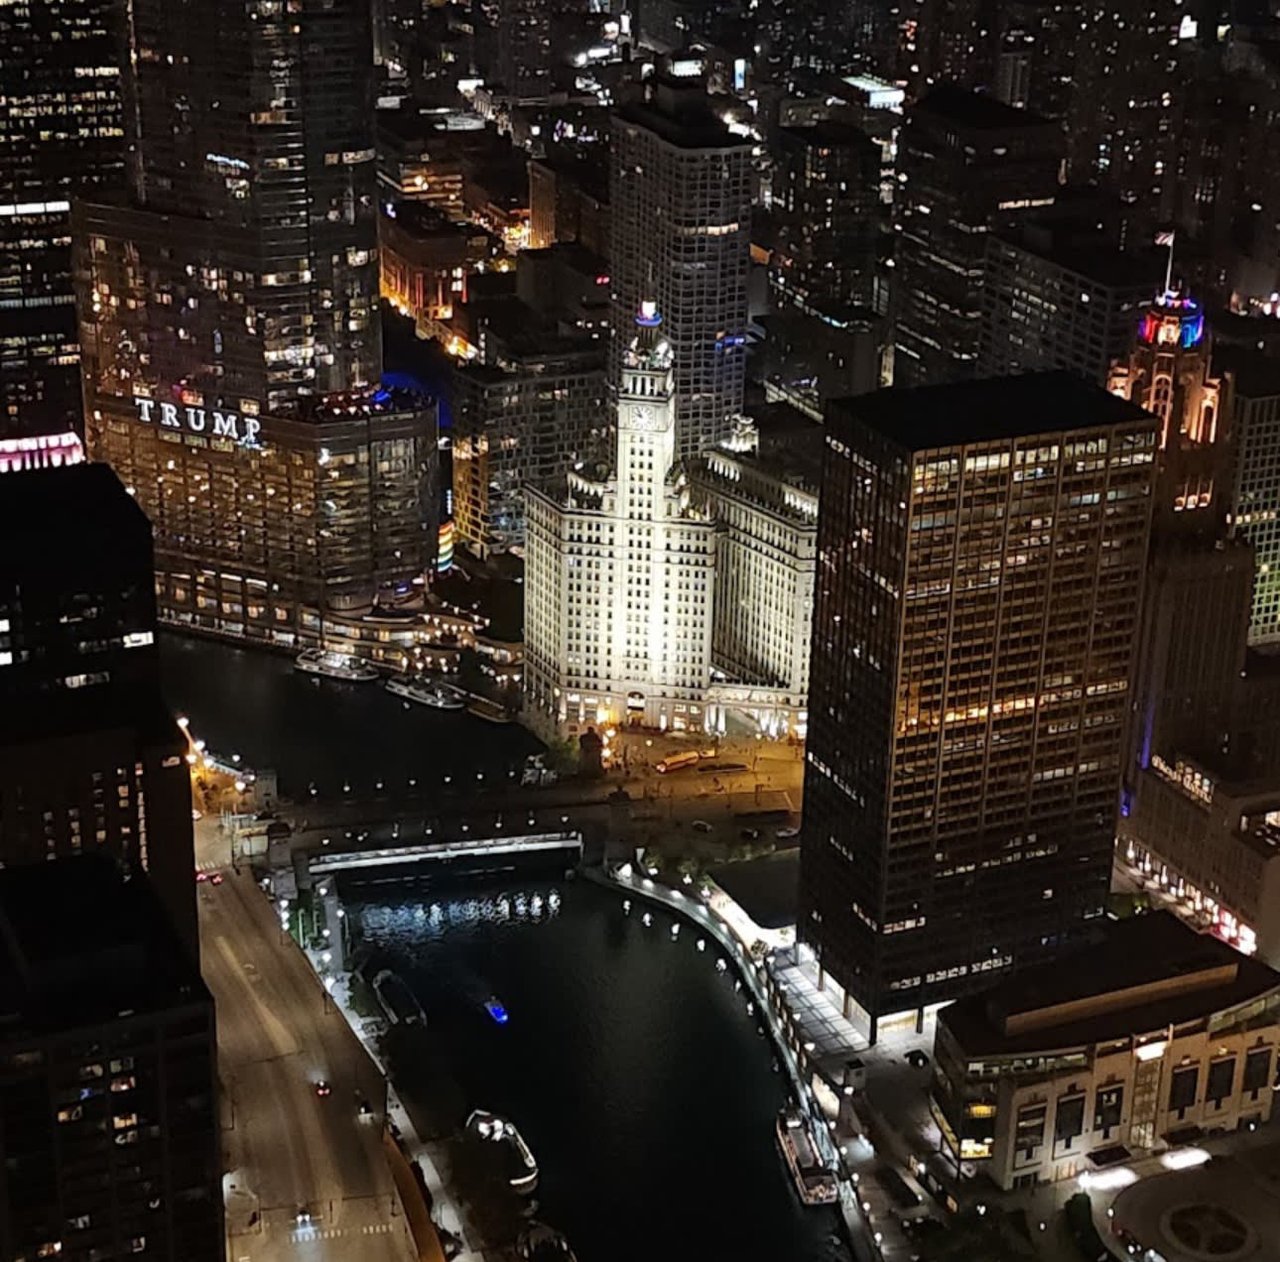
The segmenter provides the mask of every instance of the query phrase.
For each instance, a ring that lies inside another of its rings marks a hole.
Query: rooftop
[[[1087,236],[1079,232],[1054,230],[1053,226],[1036,225],[1002,235],[1001,243],[1024,251],[1084,277],[1106,288],[1134,287],[1144,291],[1143,296],[1149,300],[1162,288],[1167,252],[1154,247],[1136,251],[1121,251],[1110,245],[1102,232]]]
[[[1032,129],[1050,126],[1050,121],[1030,110],[1014,108],[990,96],[969,91],[950,84],[942,84],[930,90],[917,104],[913,112],[927,113],[967,128],[986,130]]]
[[[0,1029],[6,1035],[55,1032],[189,1004],[212,1002],[196,968],[183,951],[145,877],[126,878],[114,862],[104,855],[93,854],[58,861],[0,869]]]
[[[746,138],[732,134],[714,111],[712,101],[700,84],[692,84],[669,76],[655,75],[649,81],[653,92],[646,101],[629,103],[618,110],[615,117],[621,122],[639,125],[651,131],[670,144],[686,149],[737,149],[751,144]]]
[[[1195,932],[1169,912],[1158,912],[1105,923],[1103,938],[1052,964],[1027,969],[988,990],[956,1002],[939,1014],[939,1026],[946,1026],[967,1055],[1026,1055],[1107,1042],[1195,1021],[1274,992],[1280,995],[1280,975],[1258,960],[1242,955],[1215,937]]]
[[[1051,371],[945,385],[881,390],[853,398],[834,400],[827,406],[830,423],[845,419],[866,424],[908,451],[956,447],[975,443],[1126,424],[1155,426],[1155,418],[1134,404],[1065,371]]]

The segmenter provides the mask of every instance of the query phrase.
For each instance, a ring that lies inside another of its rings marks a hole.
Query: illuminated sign
[[[173,403],[135,395],[134,401],[139,421],[153,423],[166,428],[180,429],[214,438],[228,439],[246,447],[256,446],[261,424],[256,418],[220,409]]]

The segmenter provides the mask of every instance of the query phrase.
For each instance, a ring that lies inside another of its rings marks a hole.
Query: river
[[[343,892],[369,946],[384,954],[413,987],[428,1015],[433,1043],[466,1102],[508,1115],[519,1125],[542,1167],[537,1196],[543,1218],[566,1232],[582,1262],[821,1262],[842,1257],[834,1211],[801,1206],[774,1142],[774,1121],[788,1084],[730,972],[716,972],[714,944],[699,952],[696,932],[686,923],[673,939],[671,914],[656,908],[647,928],[639,904],[624,915],[622,897],[585,882],[529,883],[424,892],[409,885],[356,887]],[[316,682],[293,671],[289,658],[166,635],[162,650],[168,698],[212,749],[279,772],[281,792],[301,797],[315,784],[323,795],[426,774],[498,775],[536,745],[520,728],[494,727],[468,715],[405,709],[379,687]],[[402,1065],[396,1083],[408,1100],[427,1093],[424,1063]],[[511,1019],[500,1027],[483,1010],[489,994],[500,997]]]

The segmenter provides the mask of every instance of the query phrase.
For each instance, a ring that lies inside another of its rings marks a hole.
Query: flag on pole
[[[1156,246],[1166,246],[1170,247],[1174,246],[1175,234],[1173,230],[1158,233],[1155,239]]]

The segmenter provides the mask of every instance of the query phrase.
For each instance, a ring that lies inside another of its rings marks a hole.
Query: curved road
[[[233,1262],[283,1262],[302,1259],[330,1262],[409,1259],[412,1255],[381,1142],[384,1090],[382,1077],[322,988],[300,950],[281,930],[276,912],[248,874],[226,870],[223,884],[201,883],[199,897],[203,973],[217,1004],[219,1070],[223,1091],[223,1147],[227,1184],[228,1257]],[[326,1098],[317,1097],[314,1083],[327,1080],[333,1092]],[[359,1101],[368,1100],[374,1115],[360,1119]]]

